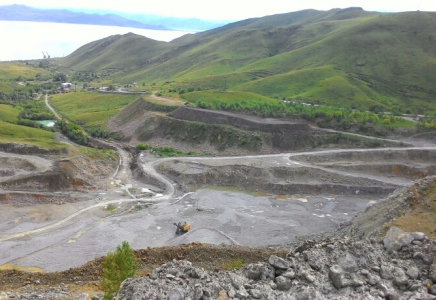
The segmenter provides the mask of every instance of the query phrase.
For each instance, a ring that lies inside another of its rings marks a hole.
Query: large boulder
[[[409,245],[412,241],[416,240],[420,241],[426,238],[425,234],[421,232],[417,232],[407,233],[396,227],[391,227],[388,231],[383,241],[385,248],[388,252],[399,251],[403,247]]]
[[[246,274],[247,278],[254,280],[274,280],[275,276],[275,269],[268,264],[264,263],[257,263],[255,264],[251,264],[247,266],[246,270]]]
[[[290,279],[283,276],[278,276],[277,278],[276,276],[275,282],[277,286],[277,289],[283,291],[287,291],[290,289],[291,285],[291,281]]]
[[[271,255],[269,258],[269,264],[275,268],[282,269],[286,270],[287,269],[289,268],[289,264],[286,260],[275,255]]]
[[[229,276],[231,284],[236,290],[240,290],[243,286],[246,280],[244,280],[244,278],[235,274],[230,273]]]
[[[338,263],[342,268],[345,271],[351,273],[355,272],[358,270],[358,266],[354,257],[354,256],[349,253],[346,253],[339,261]]]
[[[341,266],[337,265],[333,265],[335,266],[330,267],[329,273],[329,277],[333,284],[336,289],[342,289],[340,288],[347,286],[346,281],[345,276],[344,278],[345,273]]]

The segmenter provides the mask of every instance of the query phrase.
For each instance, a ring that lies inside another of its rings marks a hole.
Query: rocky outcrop
[[[329,238],[316,242],[306,242],[302,245],[294,245],[285,259],[272,255],[267,262],[252,263],[239,270],[209,272],[193,267],[189,261],[177,260],[164,264],[152,272],[150,277],[134,277],[123,282],[117,300],[132,299],[193,299],[363,299],[434,299],[436,295],[436,242],[419,233],[400,233],[401,240],[407,235],[414,238],[395,250],[390,249],[389,243],[349,238]]]

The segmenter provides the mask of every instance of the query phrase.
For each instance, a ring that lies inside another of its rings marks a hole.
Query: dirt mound
[[[26,171],[33,171],[37,170],[37,166],[34,164],[25,159],[18,158],[14,157],[0,157],[0,168],[2,169],[6,168],[15,169],[20,169]]]
[[[112,156],[98,157],[93,157],[94,154],[83,154],[70,159],[66,159],[54,162],[52,169],[42,172],[20,172],[19,176],[8,178],[0,183],[4,189],[15,190],[50,191],[55,191],[85,189],[93,189],[97,186],[94,183],[101,184],[101,181],[109,177],[115,170],[118,165],[118,161],[116,155]],[[17,159],[9,158],[8,161],[12,166],[16,166],[15,174],[16,170],[27,169],[38,170],[36,166],[25,159]]]
[[[74,177],[70,174],[61,170],[53,170],[38,174],[26,175],[16,179],[10,179],[0,183],[3,188],[13,190],[23,190],[46,191],[56,191],[72,189],[87,188],[93,186],[82,179]]]
[[[76,202],[77,199],[68,194],[52,194],[48,193],[16,192],[17,193],[11,192],[6,192],[4,193],[0,193],[0,204],[9,204],[18,207],[30,205],[49,204],[60,204],[72,202]]]
[[[98,181],[109,177],[113,174],[118,165],[119,161],[117,155],[110,155],[103,157],[93,157],[92,155],[84,154],[73,158],[59,161],[56,165],[62,170],[81,180],[85,182],[91,182],[94,184],[98,184]]]
[[[390,227],[395,226],[407,232],[414,231],[424,232],[429,237],[436,238],[436,176],[432,176],[415,182],[411,187],[398,190],[387,198],[376,205],[368,207],[367,210],[354,218],[351,225],[345,230],[360,237],[372,237],[381,238],[387,231]]]

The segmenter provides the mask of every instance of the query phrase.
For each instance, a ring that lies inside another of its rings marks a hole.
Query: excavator
[[[176,231],[176,235],[179,235],[184,234],[190,230],[191,226],[189,223],[185,222],[184,223],[178,222],[180,223],[175,223],[173,224],[177,227]]]

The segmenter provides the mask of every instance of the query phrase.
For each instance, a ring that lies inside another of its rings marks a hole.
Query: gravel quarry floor
[[[18,192],[4,189],[0,209],[0,269],[18,268],[23,270],[52,272],[80,266],[93,259],[105,255],[126,239],[135,250],[150,247],[173,246],[194,242],[257,247],[272,246],[283,246],[297,236],[320,233],[337,227],[387,195],[387,187],[392,188],[410,185],[414,179],[433,174],[436,161],[436,148],[427,147],[419,149],[337,150],[291,154],[221,158],[177,158],[159,159],[146,155],[140,157],[140,166],[152,176],[158,176],[165,188],[134,179],[128,167],[130,158],[127,152],[121,152],[123,164],[114,178],[101,179],[94,186],[105,188],[82,191],[44,192],[53,196],[53,203],[36,204],[32,201],[16,206],[13,200],[5,201]],[[174,222],[191,222],[191,229],[187,234],[176,236]],[[58,195],[67,195],[76,201],[56,201]],[[24,156],[20,158],[46,164],[37,158]],[[348,191],[343,193],[330,193],[332,189]],[[305,192],[287,193],[298,188]],[[256,187],[255,182],[268,183]],[[373,167],[374,162],[385,167]],[[0,178],[0,183],[11,176]],[[223,182],[227,178],[231,182]]]

